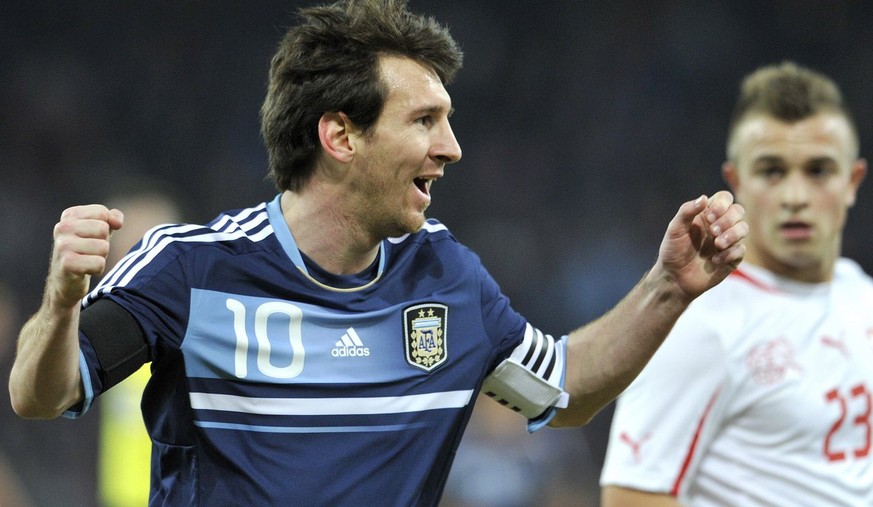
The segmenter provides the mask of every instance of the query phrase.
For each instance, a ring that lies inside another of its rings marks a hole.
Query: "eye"
[[[824,164],[816,164],[808,168],[808,174],[813,178],[817,179],[821,179],[826,177],[833,173],[835,170],[834,168],[828,165]]]
[[[430,115],[423,115],[425,116],[418,117],[415,121],[415,123],[422,125],[426,127],[430,127],[433,123],[433,117]]]
[[[783,167],[776,165],[767,165],[758,167],[755,171],[755,174],[768,180],[777,180],[782,177],[785,173],[785,169]]]

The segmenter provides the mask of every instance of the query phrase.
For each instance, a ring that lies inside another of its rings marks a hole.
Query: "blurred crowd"
[[[681,202],[723,188],[720,175],[726,129],[739,77],[761,65],[790,58],[834,77],[855,109],[863,156],[873,153],[873,104],[868,89],[873,79],[873,3],[848,1],[616,2],[412,0],[409,5],[447,24],[465,52],[465,67],[448,89],[456,109],[452,122],[465,156],[434,187],[434,203],[429,211],[476,251],[520,312],[540,328],[559,335],[609,309],[642,275],[654,259],[663,229]],[[25,422],[12,415],[5,387],[19,325],[38,305],[50,251],[52,228],[63,209],[78,203],[105,202],[148,188],[172,202],[181,221],[203,223],[219,212],[270,199],[276,191],[266,180],[266,157],[259,136],[258,113],[273,49],[298,6],[313,3],[294,1],[153,2],[9,0],[0,7],[0,371],[0,488],[25,506],[110,505],[97,499],[99,408],[79,421]],[[609,416],[608,410],[583,430],[547,430],[527,437],[522,419],[483,399],[461,447],[444,502],[445,506],[597,506],[597,481]],[[873,273],[873,199],[861,197],[848,225],[844,252]]]

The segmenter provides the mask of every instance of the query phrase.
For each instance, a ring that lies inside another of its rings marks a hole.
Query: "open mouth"
[[[415,186],[419,189],[419,191],[426,195],[430,196],[429,189],[431,184],[433,180],[422,178],[415,178],[414,181]]]

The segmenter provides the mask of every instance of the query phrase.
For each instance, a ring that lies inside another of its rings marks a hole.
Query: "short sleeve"
[[[682,318],[639,376],[618,399],[613,417],[605,462],[600,481],[602,485],[615,485],[652,492],[679,495],[689,476],[693,475],[701,452],[706,449],[714,427],[718,425],[719,397],[723,392],[726,376],[726,358],[717,334],[704,321],[689,313]]]

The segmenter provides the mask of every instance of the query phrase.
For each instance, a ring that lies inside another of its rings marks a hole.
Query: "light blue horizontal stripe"
[[[233,423],[227,423],[203,421],[194,420],[194,424],[199,427],[205,428],[235,430],[243,431],[273,433],[343,433],[366,432],[381,432],[398,431],[423,428],[428,425],[424,423],[417,423],[394,425],[366,426],[345,426],[323,427],[291,427],[252,425]]]
[[[260,398],[223,394],[196,392],[189,393],[192,408],[196,410],[211,410],[266,415],[304,415],[311,416],[334,415],[365,415],[420,412],[430,410],[461,408],[467,406],[473,396],[473,389],[388,397],[313,398]]]

